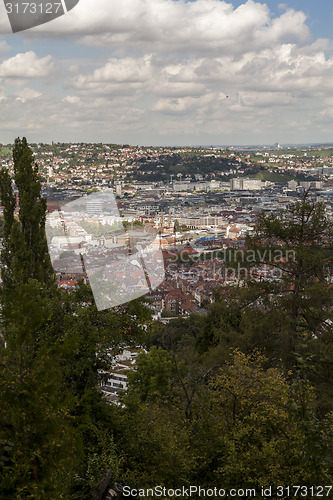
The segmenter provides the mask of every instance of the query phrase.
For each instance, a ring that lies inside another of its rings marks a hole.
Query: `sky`
[[[205,0],[80,0],[79,4],[65,15],[40,26],[12,34],[4,4],[0,3],[0,143],[12,143],[15,137],[26,136],[29,142],[100,142],[152,146],[176,146],[293,143],[333,142],[333,3],[329,0],[287,0],[281,4],[275,1]]]

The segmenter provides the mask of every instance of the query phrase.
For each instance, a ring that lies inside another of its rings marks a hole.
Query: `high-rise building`
[[[96,215],[100,215],[102,212],[102,201],[98,199],[90,199],[86,201],[86,213],[90,216]]]
[[[232,178],[230,181],[230,190],[255,190],[262,189],[264,185],[264,184],[261,180],[257,179],[239,178]]]

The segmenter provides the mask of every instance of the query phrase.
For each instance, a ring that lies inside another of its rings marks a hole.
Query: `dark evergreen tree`
[[[2,169],[0,177],[1,200],[4,207],[4,238],[1,258],[3,287],[1,293],[2,318],[1,325],[2,329],[0,347],[0,399],[1,405],[0,428],[0,443],[12,443],[10,452],[2,464],[0,498],[62,498],[69,485],[69,472],[75,464],[79,441],[69,419],[69,415],[74,404],[73,397],[64,385],[64,379],[60,361],[61,355],[56,349],[57,328],[53,318],[61,306],[48,253],[45,232],[45,220],[46,202],[42,197],[37,165],[33,162],[33,154],[25,139],[16,139],[13,152],[14,166],[13,181],[8,171]],[[16,198],[13,191],[15,185],[18,191],[19,214],[15,216]]]
[[[5,225],[4,230],[4,251],[2,257],[2,262],[6,266],[3,272],[4,289],[11,289],[30,279],[36,279],[46,285],[54,281],[53,271],[48,252],[45,230],[46,199],[41,197],[41,187],[37,164],[34,162],[33,153],[24,137],[21,141],[18,137],[15,141],[13,152],[14,170],[13,180],[18,190],[19,209],[18,218],[14,217],[16,199],[11,188],[11,179],[7,170],[2,170],[0,180],[0,187],[1,197],[4,208]]]

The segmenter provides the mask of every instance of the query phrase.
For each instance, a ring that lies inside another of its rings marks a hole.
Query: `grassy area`
[[[254,158],[258,158],[260,159],[268,157],[263,155],[269,154],[267,155],[281,156],[286,155],[299,156],[303,156],[304,152],[305,151],[299,150],[290,150],[286,149],[288,150],[267,150],[263,151],[260,155],[255,154],[254,157]]]
[[[271,172],[267,170],[264,170],[256,174],[251,175],[248,177],[255,179],[259,179],[263,181],[267,181],[279,183],[285,183],[293,179],[295,179],[295,177],[289,174],[284,174],[275,172]]]
[[[307,157],[333,157],[333,148],[323,149],[316,149],[312,150],[303,148],[305,149],[290,149],[282,150],[284,149],[278,150],[265,150],[262,154],[258,155],[253,155],[252,159],[255,161],[256,158],[259,159],[265,158],[264,154],[267,153],[270,155],[279,156],[284,156],[289,155],[297,157],[303,157],[306,152]]]
[[[12,148],[10,148],[6,146],[5,146],[1,148],[0,152],[0,156],[1,158],[5,158],[12,157]]]
[[[308,151],[307,154],[308,157],[316,156],[319,157],[333,157],[333,148],[329,148],[331,149],[324,150],[320,150]]]

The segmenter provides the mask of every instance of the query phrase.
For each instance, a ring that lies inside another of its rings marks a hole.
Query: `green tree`
[[[112,467],[113,473],[117,473],[117,458],[112,433],[112,410],[100,392],[98,370],[110,367],[110,349],[116,350],[120,344],[135,344],[146,335],[142,325],[149,323],[149,315],[140,300],[113,310],[98,312],[89,286],[80,284],[75,292],[69,295],[57,289],[47,250],[45,235],[45,201],[41,197],[37,166],[33,162],[33,155],[25,139],[16,139],[14,151],[14,180],[4,169],[0,176],[1,201],[4,206],[4,236],[2,260],[4,266],[2,270],[3,286],[1,297],[2,307],[0,353],[0,448],[4,450],[0,464],[0,499],[27,499],[90,499],[106,467]],[[15,215],[16,198],[13,193],[13,181],[18,190],[19,214]]]
[[[222,484],[228,487],[254,487],[274,485],[303,484],[308,485],[324,483],[332,479],[332,435],[328,425],[323,422],[319,423],[315,415],[315,393],[307,382],[301,380],[291,381],[288,374],[276,368],[265,368],[266,360],[259,352],[246,355],[237,350],[232,353],[231,359],[211,380],[207,410],[210,417],[210,429],[215,437],[212,449],[215,453],[215,477]],[[312,439],[316,436],[316,442]]]
[[[193,385],[187,378],[189,367],[182,368],[181,382],[174,369],[170,370],[164,381],[160,378],[158,391],[155,385],[158,368],[155,364],[159,350],[153,349],[151,360],[148,353],[138,369],[139,373],[129,378],[130,391],[123,400],[125,407],[114,409],[119,444],[122,450],[122,476],[124,481],[134,487],[141,485],[147,487],[157,484],[173,487],[179,484],[198,484],[209,487],[213,483],[220,487],[257,488],[274,484],[329,484],[332,478],[332,418],[320,421],[316,416],[316,393],[308,382],[300,377],[293,379],[290,373],[278,368],[267,367],[267,359],[257,351],[247,355],[238,350],[232,351],[227,361],[209,373],[194,395],[192,416],[188,418],[184,412],[182,381],[189,394]],[[138,381],[147,378],[145,385],[148,395],[141,393]],[[198,371],[201,365],[197,360]]]
[[[331,406],[332,332],[330,327],[332,315],[332,288],[330,283],[332,228],[323,206],[312,203],[306,197],[279,214],[260,215],[254,236],[247,241],[247,252],[241,266],[257,267],[252,279],[245,280],[245,276],[237,286],[219,290],[206,318],[180,319],[166,326],[156,326],[147,346],[159,346],[144,356],[137,372],[129,377],[129,390],[118,418],[122,423],[129,422],[130,434],[123,426],[121,441],[124,452],[125,475],[130,482],[141,481],[150,486],[149,477],[162,481],[161,462],[165,460],[165,439],[172,446],[168,451],[185,483],[231,487],[255,487],[273,484],[317,484],[332,481],[332,419]],[[279,279],[260,278],[258,273],[264,265],[280,271]],[[184,447],[184,462],[179,462],[179,445]],[[166,431],[157,433],[165,424],[165,417],[170,422]],[[138,433],[134,439],[131,425],[135,422]],[[134,463],[141,455],[140,468]],[[173,470],[169,478],[178,477]]]
[[[0,180],[0,189],[1,197],[4,208],[5,225],[4,230],[4,250],[2,256],[2,261],[6,266],[2,273],[5,290],[16,288],[29,279],[36,279],[46,284],[50,284],[54,279],[53,271],[48,252],[45,231],[46,200],[41,197],[41,187],[37,164],[34,163],[33,154],[25,138],[21,139],[16,139],[13,151],[14,171],[14,181],[18,190],[19,206],[18,220],[14,216],[16,200],[12,190],[12,182],[7,170],[2,170]]]
[[[255,326],[260,332],[261,345],[266,347],[266,351],[271,360],[282,358],[282,363],[294,371],[294,376],[298,377],[300,372],[316,388],[319,410],[322,416],[332,409],[333,391],[332,325],[333,307],[333,290],[331,284],[333,261],[333,226],[322,203],[314,203],[309,199],[310,193],[306,193],[301,200],[291,205],[288,210],[276,215],[260,215],[253,238],[249,239],[249,248],[256,250],[266,247],[274,257],[266,260],[271,269],[277,269],[280,274],[280,279],[274,282],[262,281],[263,292],[260,297],[262,321],[257,321]],[[284,256],[276,258],[279,250]]]
[[[124,483],[136,487],[152,487],[158,484],[170,487],[177,487],[189,484],[191,473],[195,463],[195,457],[191,444],[191,427],[185,419],[182,411],[171,405],[161,405],[151,401],[143,403],[133,401],[123,409],[118,409],[118,441],[121,452],[121,478]]]
[[[2,258],[3,265],[2,272],[3,286],[1,296],[2,306],[0,356],[1,385],[0,390],[1,412],[0,441],[12,443],[11,453],[3,465],[1,481],[1,493],[4,498],[62,498],[68,486],[69,471],[75,466],[79,450],[77,435],[70,422],[70,413],[74,403],[72,396],[65,386],[61,368],[61,351],[57,350],[58,334],[54,317],[61,307],[47,248],[45,233],[45,201],[41,198],[38,170],[26,140],[17,139],[13,150],[14,168],[14,179],[19,195],[19,213],[17,218],[14,212],[16,202],[9,173],[3,169],[0,178],[1,201],[4,206],[4,236]]]
[[[262,214],[259,218],[254,237],[248,241],[252,248],[262,247],[263,243],[275,257],[266,259],[268,265],[279,270],[281,277],[281,285],[276,287],[279,297],[279,306],[282,311],[288,311],[288,318],[285,317],[285,326],[287,345],[290,350],[295,351],[304,339],[320,334],[326,321],[332,316],[333,296],[329,281],[332,269],[333,261],[332,251],[333,247],[333,226],[326,213],[325,206],[321,203],[314,203],[308,200],[308,193],[300,201],[291,205],[288,210],[277,215]],[[283,257],[276,257],[281,249]]]

